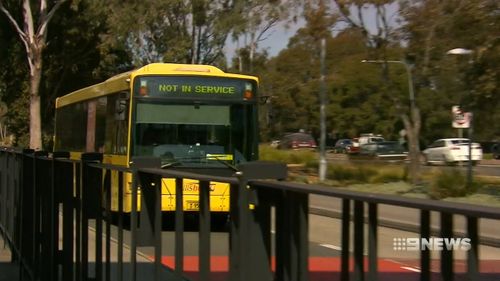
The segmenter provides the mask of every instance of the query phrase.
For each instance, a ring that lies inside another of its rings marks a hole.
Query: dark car
[[[359,153],[352,155],[354,159],[379,160],[386,161],[402,161],[407,159],[408,154],[404,147],[400,143],[396,141],[384,141],[382,142],[369,143],[361,146]]]
[[[278,148],[283,149],[289,149],[310,148],[316,148],[317,146],[316,142],[313,137],[309,134],[305,133],[291,133],[283,136],[279,143]]]
[[[500,142],[496,142],[496,143],[492,145],[491,150],[493,159],[500,159]]]
[[[351,148],[353,145],[353,141],[350,139],[339,139],[335,144],[335,145],[333,148],[333,152],[336,153],[346,153],[350,152]]]

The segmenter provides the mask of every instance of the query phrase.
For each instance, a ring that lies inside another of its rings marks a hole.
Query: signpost
[[[472,113],[470,112],[463,112],[460,107],[461,106],[453,106],[452,109],[452,116],[453,114],[452,123],[452,127],[460,129],[469,128],[470,126],[471,121],[472,117]]]
[[[473,116],[472,112],[463,112],[459,106],[452,106],[452,127],[459,129],[459,137],[462,138],[463,134],[462,129],[468,128],[469,139],[468,146],[468,156],[467,183],[467,187],[470,187],[472,183],[472,134],[473,130],[472,125],[472,120]]]

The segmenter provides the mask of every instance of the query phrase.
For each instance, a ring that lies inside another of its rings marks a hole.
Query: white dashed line
[[[415,272],[421,272],[421,270],[416,268],[410,267],[408,267],[404,266],[406,267],[401,267],[399,268]]]
[[[320,244],[320,246],[335,250],[341,251],[342,249],[341,247],[329,244]]]

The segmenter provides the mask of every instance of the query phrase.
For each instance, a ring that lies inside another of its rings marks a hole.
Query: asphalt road
[[[339,273],[341,244],[340,225],[340,220],[322,216],[310,215],[309,240],[309,262],[310,280],[320,281],[325,280],[339,280],[334,277]],[[393,239],[397,237],[418,237],[415,233],[383,227],[378,227],[378,251],[379,277],[383,280],[418,280],[419,268],[419,251],[408,251],[404,252],[394,250]],[[226,280],[228,269],[229,234],[222,230],[211,233],[211,280]],[[198,259],[199,235],[192,223],[186,224],[190,230],[184,233],[184,271],[187,277],[197,280],[198,268]],[[482,272],[487,272],[488,278],[483,280],[498,280],[500,272],[496,265],[500,262],[500,249],[480,245],[479,255]],[[162,262],[170,268],[174,268],[175,233],[167,228],[162,234]],[[457,272],[465,272],[464,266],[467,252],[458,250],[454,254]],[[141,247],[137,249],[144,258],[152,260],[154,255],[154,250],[150,247]],[[439,272],[439,252],[433,250],[431,253],[433,272]],[[125,230],[125,243],[130,244],[130,233]],[[113,236],[116,237],[116,228],[112,229]],[[351,238],[350,252],[352,252],[353,247]]]
[[[378,220],[391,223],[398,228],[409,230],[410,228],[419,228],[420,215],[419,210],[415,209],[388,205],[378,205]],[[342,204],[341,199],[317,195],[311,195],[310,200],[310,207],[328,211],[333,215],[341,213]],[[500,221],[485,219],[479,219],[479,235],[495,243],[500,243]],[[453,226],[454,232],[460,235],[466,233],[466,222],[465,217],[456,215],[454,217]],[[440,225],[440,217],[438,212],[431,212],[431,228],[435,228],[438,229]]]

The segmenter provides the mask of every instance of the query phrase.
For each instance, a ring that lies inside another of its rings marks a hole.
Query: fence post
[[[141,219],[141,228],[138,230],[138,204],[137,200],[139,189],[139,185],[142,184],[141,180],[146,181],[146,178],[139,179],[137,168],[160,168],[161,164],[161,159],[157,157],[133,157],[131,164],[133,170],[132,181],[132,199],[131,222],[130,228],[131,232],[130,260],[131,264],[131,280],[133,281],[137,280],[137,267],[136,258],[138,245],[143,246],[149,245],[151,246],[155,246],[155,256],[157,259],[158,247],[161,247],[161,225],[156,227],[155,231],[152,226],[156,223],[150,224],[151,221],[156,222],[154,218],[156,216],[161,216],[161,205],[160,207],[160,214],[154,211],[157,203],[155,198],[156,192],[149,193],[151,192],[146,191],[150,196],[146,196],[151,199],[146,201],[145,197],[141,196]],[[161,260],[155,260],[155,274],[158,275]],[[161,180],[155,184],[159,184],[159,193],[161,197]],[[147,241],[155,241],[152,243]],[[161,203],[161,198],[160,199],[159,205]],[[141,194],[143,191],[141,188]],[[158,240],[158,235],[160,236]]]
[[[33,207],[32,211],[33,223],[33,230],[32,234],[33,238],[33,267],[34,275],[37,279],[43,276],[46,276],[47,271],[46,268],[47,267],[46,258],[42,259],[42,252],[45,252],[47,247],[43,236],[42,223],[47,219],[43,217],[45,206],[44,198],[43,194],[47,189],[48,184],[47,179],[47,165],[42,163],[41,157],[47,157],[47,152],[43,151],[35,151],[33,155]]]
[[[73,261],[74,257],[74,243],[75,239],[74,216],[75,203],[74,196],[74,162],[66,161],[60,161],[64,159],[69,159],[70,155],[69,152],[54,152],[52,157],[54,184],[53,189],[54,195],[54,199],[56,203],[56,207],[53,215],[56,223],[55,227],[56,231],[59,231],[59,225],[62,225],[62,249],[58,251],[58,240],[53,241],[56,252],[56,263],[61,265],[62,273],[62,280],[73,280],[74,274],[74,265]],[[59,216],[59,204],[62,204],[62,212]]]
[[[231,248],[230,266],[231,271],[230,274],[231,280],[273,280],[270,264],[270,237],[271,233],[270,224],[270,206],[259,199],[259,194],[260,190],[252,189],[250,182],[252,180],[265,179],[285,179],[287,175],[286,165],[279,163],[256,161],[246,163],[239,165],[236,174],[239,180],[238,187],[234,186],[231,195],[232,200],[230,205],[232,218],[232,226],[230,234]],[[237,188],[237,192],[233,192],[234,188]],[[299,218],[298,223],[303,222]]]
[[[98,153],[84,153],[81,157],[81,210],[81,251],[80,249],[81,257],[81,280],[87,280],[89,275],[88,268],[89,259],[88,258],[88,235],[89,237],[88,228],[90,219],[95,219],[96,230],[95,233],[95,280],[102,280],[102,205],[102,169],[90,167],[89,164],[94,163],[98,163],[102,161],[102,154]]]

